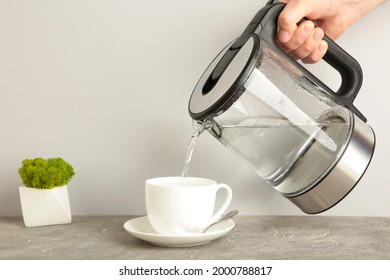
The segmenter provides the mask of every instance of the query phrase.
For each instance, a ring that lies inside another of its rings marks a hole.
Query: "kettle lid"
[[[195,120],[204,120],[208,117],[225,111],[239,98],[243,91],[242,86],[248,78],[254,67],[261,40],[255,35],[251,35],[241,46],[236,46],[235,40],[229,44],[218,54],[205,71],[194,88],[189,103],[189,114]]]

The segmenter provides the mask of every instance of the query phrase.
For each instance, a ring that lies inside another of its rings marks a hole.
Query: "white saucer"
[[[180,235],[167,235],[159,234],[153,229],[148,220],[147,216],[144,216],[127,221],[124,225],[124,227],[129,233],[138,238],[145,241],[158,246],[171,247],[185,247],[196,246],[205,244],[222,236],[229,232],[235,225],[234,221],[230,219],[221,222],[211,227],[207,232],[202,234]]]

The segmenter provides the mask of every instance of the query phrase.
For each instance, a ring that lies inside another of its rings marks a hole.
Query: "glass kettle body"
[[[211,63],[201,77],[194,89],[189,102],[189,112],[194,121],[204,124],[210,134],[235,154],[284,196],[294,203],[304,212],[313,214],[323,212],[339,202],[351,191],[363,175],[372,157],[375,144],[375,136],[373,130],[366,123],[366,119],[352,104],[360,88],[362,81],[362,72],[358,63],[347,53],[328,38],[329,50],[323,59],[339,72],[342,78],[340,89],[334,92],[297,62],[284,53],[274,42],[278,16],[285,4],[277,3],[265,6],[258,12],[239,38],[235,39],[224,48]]]

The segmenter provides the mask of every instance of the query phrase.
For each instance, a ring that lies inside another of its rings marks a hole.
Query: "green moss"
[[[75,173],[72,166],[61,158],[51,158],[46,160],[42,158],[37,158],[33,159],[27,159],[22,162],[22,167],[18,171],[21,178],[25,186],[28,187],[40,189],[49,189],[65,185],[71,180]]]

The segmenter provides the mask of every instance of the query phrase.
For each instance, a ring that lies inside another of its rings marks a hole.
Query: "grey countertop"
[[[233,218],[236,224],[234,228],[227,234],[205,245],[185,248],[170,248],[155,246],[132,236],[124,229],[123,224],[134,217],[130,216],[75,216],[70,224],[30,228],[26,228],[21,217],[0,217],[0,259],[16,260],[21,259],[87,260],[158,259],[198,259],[203,260],[226,259],[257,259],[282,260],[286,259],[305,260],[346,259],[350,260],[359,259],[369,260],[374,259],[390,259],[390,218],[372,217],[341,217],[319,216],[245,216],[239,215]]]

